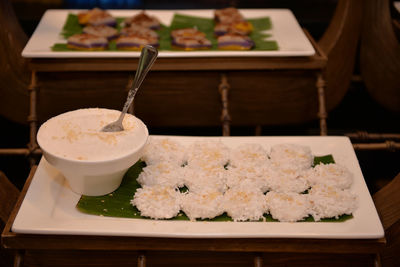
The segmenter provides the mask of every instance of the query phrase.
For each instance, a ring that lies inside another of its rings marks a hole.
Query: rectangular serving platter
[[[244,143],[257,143],[268,149],[274,144],[285,143],[293,143],[309,146],[315,156],[332,154],[336,162],[344,165],[354,174],[354,182],[351,189],[359,197],[359,208],[353,213],[353,218],[343,222],[297,222],[293,223],[277,222],[228,222],[161,220],[120,218],[96,216],[82,213],[76,209],[76,205],[80,198],[78,194],[71,191],[64,177],[43,158],[41,160],[12,227],[12,231],[18,233],[43,234],[122,236],[160,237],[179,238],[320,238],[343,239],[372,239],[384,237],[384,231],[365,181],[353,148],[350,141],[347,137],[254,137],[199,137],[177,136],[152,136],[152,138],[163,138],[168,137],[186,145],[198,140],[210,139],[219,140],[231,148]]]
[[[272,24],[272,28],[264,33],[272,34],[267,40],[275,40],[278,44],[280,50],[268,51],[173,51],[160,51],[159,57],[171,58],[178,57],[188,58],[193,57],[279,57],[302,56],[311,56],[316,53],[311,43],[301,28],[293,13],[288,9],[240,9],[241,12],[245,18],[249,18],[270,17]],[[33,34],[22,52],[22,56],[28,58],[132,58],[139,57],[140,52],[130,51],[52,51],[51,48],[55,43],[66,43],[66,40],[60,34],[69,13],[76,14],[83,10],[60,10],[50,9],[45,12]],[[170,25],[174,14],[178,14],[208,18],[212,18],[214,10],[145,10],[150,15],[154,15],[165,25]],[[129,17],[141,12],[141,10],[108,10],[114,17]]]

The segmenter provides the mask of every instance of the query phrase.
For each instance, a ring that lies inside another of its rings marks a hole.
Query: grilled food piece
[[[180,50],[190,51],[197,50],[205,50],[210,49],[212,45],[210,40],[206,39],[206,38],[186,37],[177,37],[172,40],[172,48]]]
[[[160,28],[160,22],[155,16],[151,16],[147,14],[144,11],[132,17],[126,18],[124,22],[125,26],[130,27],[128,26],[135,25],[140,26],[156,30]]]
[[[83,33],[85,33],[97,36],[107,38],[109,41],[118,37],[118,32],[115,28],[105,25],[99,25],[95,26],[90,25],[83,27]]]
[[[144,27],[136,25],[131,25],[130,27],[126,27],[121,29],[120,34],[123,35],[134,35],[149,38],[159,38],[159,36],[156,31],[152,30],[149,28]]]
[[[227,50],[249,50],[253,48],[254,46],[254,42],[247,36],[236,34],[226,34],[217,38],[218,45],[218,49]]]
[[[78,20],[81,25],[91,25],[95,26],[100,25],[105,25],[113,27],[115,27],[117,23],[115,18],[109,13],[108,12],[98,8],[94,8],[94,9],[88,11],[82,12],[78,14]]]
[[[182,29],[176,29],[171,32],[172,42],[172,48],[180,50],[190,51],[195,50],[202,50],[211,48],[211,41],[207,39],[205,33],[201,32],[195,28],[184,28]]]
[[[80,34],[76,34],[71,36],[67,39],[67,47],[71,49],[77,50],[90,51],[100,51],[104,50],[108,48],[108,41],[105,37],[101,37],[90,34],[84,33]]]
[[[148,37],[130,34],[131,35],[121,35],[116,41],[116,46],[118,50],[126,50],[139,51],[146,45],[150,45],[155,47],[159,47],[159,43],[158,38]]]
[[[186,37],[202,39],[206,37],[205,33],[200,31],[195,28],[183,28],[181,29],[176,29],[172,31],[171,32],[171,37],[173,38],[182,37]]]
[[[228,24],[235,22],[245,21],[244,17],[242,15],[239,11],[239,10],[233,7],[228,7],[230,8],[219,9],[215,10],[214,13],[214,19],[217,23],[221,23]]]
[[[239,22],[234,22],[227,24],[221,23],[217,23],[214,28],[214,33],[216,36],[220,36],[229,33],[235,34],[246,35],[250,34],[253,30],[253,25],[249,22],[245,21],[241,21]]]

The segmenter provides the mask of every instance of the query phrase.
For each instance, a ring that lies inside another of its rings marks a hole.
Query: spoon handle
[[[158,50],[150,45],[146,45],[141,51],[141,54],[139,59],[138,66],[131,88],[129,90],[127,99],[124,105],[118,121],[122,122],[122,121],[130,106],[135,96],[137,91],[151,67],[156,59],[158,54]]]

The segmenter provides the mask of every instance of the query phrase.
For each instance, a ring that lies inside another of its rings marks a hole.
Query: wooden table
[[[306,35],[313,45],[316,52],[314,56],[292,57],[228,57],[158,58],[136,98],[135,105],[135,114],[150,126],[223,126],[223,135],[230,135],[230,126],[251,126],[276,125],[302,123],[320,118],[320,135],[327,135],[325,100],[323,71],[327,63],[327,58],[310,35],[305,31]],[[37,128],[40,123],[39,117],[47,117],[65,111],[59,108],[72,109],[71,105],[65,100],[69,91],[63,94],[57,91],[57,87],[71,83],[71,91],[82,86],[82,91],[77,91],[75,101],[87,101],[96,97],[96,92],[85,92],[85,87],[89,81],[94,82],[98,89],[127,87],[131,81],[130,76],[136,69],[138,58],[31,58],[29,65],[32,73],[29,89],[30,103],[30,112],[28,120],[30,125],[30,136],[29,151],[34,152],[39,150],[36,141]],[[117,103],[123,103],[126,93],[122,91]],[[59,98],[51,99],[56,93],[60,93]],[[46,91],[48,87],[54,87],[53,91]],[[58,101],[64,101],[62,106]],[[113,97],[108,100],[112,103]]]
[[[19,199],[10,217],[2,234],[2,242],[4,247],[17,251],[18,259],[24,258],[26,265],[55,266],[133,266],[137,264],[141,266],[158,266],[162,265],[185,266],[189,264],[197,266],[247,266],[251,265],[260,266],[282,266],[282,264],[301,266],[309,266],[313,264],[317,266],[343,266],[344,262],[348,266],[379,266],[379,259],[376,254],[385,246],[386,239],[303,239],[281,238],[159,238],[141,237],[107,236],[19,234],[11,232],[11,227],[28,189],[36,169],[36,165],[32,170],[22,191]]]

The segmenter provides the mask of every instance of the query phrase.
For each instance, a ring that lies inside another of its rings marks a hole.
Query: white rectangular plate
[[[274,40],[278,42],[279,50],[273,51],[160,51],[159,57],[256,57],[279,56],[310,56],[315,54],[314,48],[302,30],[295,17],[291,11],[287,9],[244,9],[240,10],[245,18],[271,17],[272,29],[265,32],[273,35],[267,40]],[[69,13],[73,13],[77,14],[80,10],[47,10],[43,16],[36,29],[22,52],[22,57],[33,58],[91,58],[130,57],[132,58],[139,57],[139,52],[127,51],[93,51],[87,52],[75,51],[55,52],[50,49],[56,43],[66,43],[66,41],[60,34]],[[213,17],[213,10],[147,10],[147,14],[156,16],[162,23],[169,26],[175,13],[209,18]],[[118,17],[129,17],[137,14],[141,10],[109,10],[112,15]]]
[[[75,207],[81,196],[72,192],[63,176],[42,158],[12,227],[12,232],[23,233],[97,235],[132,236],[192,238],[312,238],[357,239],[369,239],[380,238],[384,236],[383,228],[365,182],[353,148],[348,138],[344,137],[195,137],[167,136],[177,140],[186,146],[196,140],[207,138],[221,141],[231,148],[244,143],[258,143],[269,149],[272,145],[282,143],[294,143],[309,146],[315,156],[332,154],[336,162],[344,165],[351,170],[354,176],[354,182],[351,190],[359,196],[359,207],[354,213],[352,219],[342,222],[297,222],[293,223],[275,222],[219,222],[160,220],[120,218],[105,217],[81,213]],[[152,136],[156,138],[165,138],[165,136]]]

